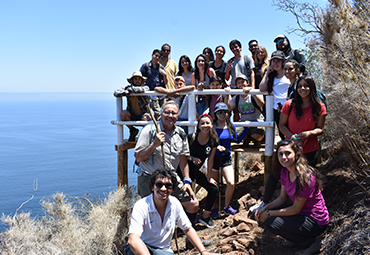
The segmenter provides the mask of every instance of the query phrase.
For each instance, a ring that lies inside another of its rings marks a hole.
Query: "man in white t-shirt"
[[[125,254],[129,255],[148,254],[174,254],[171,246],[171,242],[175,229],[176,225],[180,227],[191,242],[202,255],[214,254],[207,251],[204,247],[201,240],[192,225],[184,211],[179,200],[171,195],[177,183],[176,176],[173,171],[164,169],[158,169],[151,174],[150,183],[152,194],[139,200],[134,206],[132,213],[128,236],[128,244],[125,248]]]

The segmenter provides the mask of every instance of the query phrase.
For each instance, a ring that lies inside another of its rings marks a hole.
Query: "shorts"
[[[143,175],[138,176],[137,181],[138,193],[141,197],[145,197],[151,194],[152,192],[150,185],[150,175],[145,174],[141,174]],[[184,184],[176,173],[178,184],[174,191],[170,194],[178,198],[181,203],[184,202],[188,202],[191,200],[190,196],[188,192],[184,192],[183,189]]]
[[[139,115],[135,114],[128,110],[130,113],[132,122],[133,121],[141,121],[142,119],[142,115]]]
[[[225,155],[221,156],[221,166],[222,168],[233,165],[232,164],[232,161],[231,154],[227,154],[229,155]],[[214,160],[213,169],[214,171],[218,171],[220,167],[220,165],[219,160],[220,162],[219,156],[215,156]]]

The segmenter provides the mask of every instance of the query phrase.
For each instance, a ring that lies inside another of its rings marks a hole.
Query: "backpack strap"
[[[191,133],[193,134],[189,134],[188,136],[189,150],[195,140],[196,138],[196,133]]]

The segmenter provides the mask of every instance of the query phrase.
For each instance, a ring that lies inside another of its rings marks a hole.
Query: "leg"
[[[122,110],[120,114],[122,122],[123,121],[131,121],[131,115],[129,111],[127,110]],[[134,126],[130,125],[128,125],[126,126],[130,129]]]
[[[303,247],[307,247],[314,243],[316,237],[322,234],[325,230],[327,226],[325,224],[324,226],[317,224],[316,220],[311,217],[298,214],[299,215],[274,217],[274,216],[268,218],[265,223],[267,228],[271,231],[298,245]]]
[[[152,107],[154,114],[154,118],[155,116],[156,120],[158,120],[160,116],[160,109],[159,100],[152,100],[151,105],[151,109]]]
[[[233,195],[234,189],[234,172],[232,167],[231,165],[222,168],[222,173],[226,181],[226,184],[227,188],[225,194],[225,208],[227,208],[230,204]]]
[[[217,197],[217,190],[218,190],[217,186],[212,184],[208,182],[207,178],[202,172],[198,172],[197,175],[197,184],[206,189],[207,191],[207,195],[205,211],[203,214],[203,217],[206,218],[210,216],[211,210],[215,201]]]
[[[279,135],[282,141],[283,139],[284,141],[285,137],[284,135],[281,131],[280,133],[279,127],[280,113],[278,110],[274,109],[274,119],[276,124],[279,131]]]
[[[142,197],[144,197],[150,195],[151,193],[150,184],[149,186],[150,180],[150,176],[148,175],[140,175],[142,176],[138,176],[137,181],[138,194]]]
[[[275,192],[278,181],[278,179],[274,176],[272,172],[269,175],[268,179],[266,183],[264,194],[264,198],[263,200],[264,204],[267,204],[271,199],[274,192]]]

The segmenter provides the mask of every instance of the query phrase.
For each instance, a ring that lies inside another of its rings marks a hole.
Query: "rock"
[[[243,211],[235,215],[234,216],[234,220],[233,224],[236,226],[244,222],[244,223],[248,225],[252,228],[258,227],[258,225],[257,221],[252,220],[248,218],[248,211]]]
[[[225,238],[221,240],[220,239],[220,244],[223,245],[225,245],[229,243],[230,241],[230,243],[236,238],[230,237],[226,237],[228,238]]]
[[[248,251],[241,251],[243,252],[237,251],[233,251],[225,254],[226,255],[249,255]]]
[[[248,247],[250,243],[254,241],[255,240],[244,238],[238,238],[238,242],[245,246],[246,247]]]
[[[254,198],[258,199],[259,198],[261,194],[258,190],[254,189],[253,188],[250,192],[250,195]]]
[[[238,241],[234,240],[233,239],[232,245],[233,243],[233,248],[238,251],[246,251],[245,246],[239,243]]]
[[[248,251],[250,255],[255,255],[255,251],[253,249],[249,249]]]
[[[237,232],[249,232],[251,230],[250,226],[243,222],[237,226],[236,229]]]
[[[238,233],[236,232],[238,232],[236,228],[228,228],[226,229],[221,231],[220,234],[223,236],[227,237],[233,235]]]
[[[249,193],[245,195],[238,200],[239,206],[239,211],[245,210],[249,208],[251,206],[256,203],[256,199],[254,199]]]
[[[219,250],[218,252],[222,253],[223,254],[233,251],[233,249],[231,245],[222,245]]]

